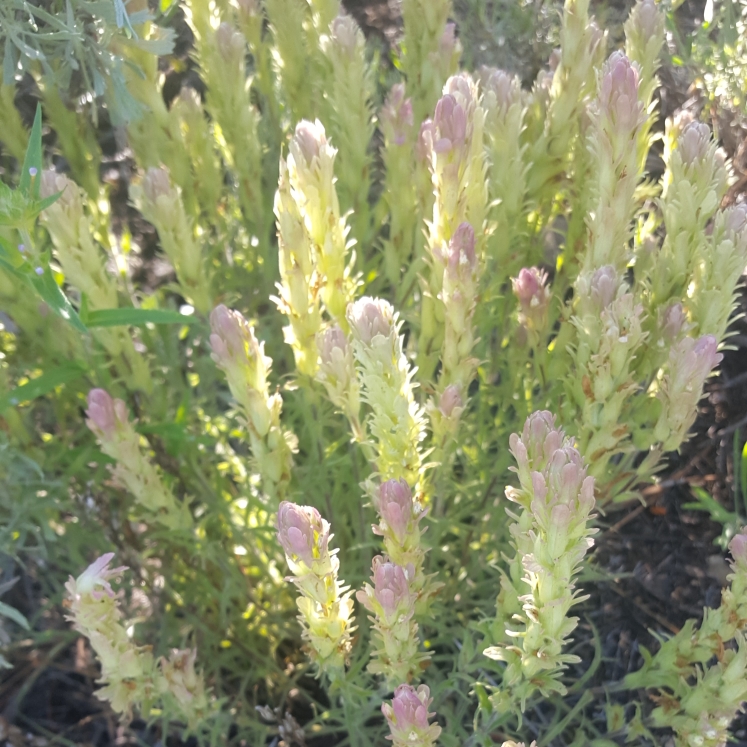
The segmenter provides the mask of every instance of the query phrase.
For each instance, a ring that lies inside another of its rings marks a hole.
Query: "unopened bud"
[[[676,340],[687,324],[687,315],[681,303],[675,303],[666,308],[662,316],[661,331],[662,336],[666,341],[671,342]]]
[[[630,15],[630,24],[635,33],[643,40],[654,38],[663,38],[665,25],[664,15],[658,10],[655,0],[639,0],[633,8]]]
[[[87,423],[90,429],[100,438],[110,438],[120,426],[128,421],[128,415],[125,403],[119,399],[113,399],[104,389],[92,389],[88,396]]]
[[[444,389],[439,400],[439,409],[443,416],[447,418],[451,417],[455,410],[464,407],[464,403],[460,391],[459,386],[455,384],[451,384]]]
[[[679,151],[683,162],[687,165],[691,165],[700,162],[708,156],[711,143],[711,132],[707,125],[696,121],[692,121],[686,125],[677,139],[677,147]]]
[[[543,329],[547,320],[547,313],[551,297],[551,293],[547,283],[548,278],[547,273],[535,267],[521,269],[517,278],[512,279],[513,290],[519,302],[519,319],[521,323],[531,329],[539,331]]]
[[[335,325],[324,330],[318,337],[318,346],[321,359],[324,365],[334,365],[335,359],[340,353],[335,354],[335,350],[341,351],[341,355],[344,357],[348,348],[348,344],[347,337],[341,328]]]
[[[329,530],[329,525],[321,516],[315,508],[308,506],[299,506],[290,502],[282,501],[279,507],[277,517],[277,537],[287,556],[292,559],[302,561],[306,566],[311,567],[315,559],[326,558],[328,554]]]
[[[615,51],[604,65],[602,79],[599,92],[599,103],[604,114],[612,120],[616,127],[624,132],[629,132],[636,128],[643,115],[643,105],[638,99],[639,74],[637,69],[623,52]]]
[[[444,153],[461,147],[465,142],[467,131],[467,116],[463,107],[459,104],[454,96],[447,94],[441,98],[437,104],[433,122],[434,126],[434,133],[436,138],[433,143],[433,150],[438,153]]]
[[[360,31],[358,25],[352,17],[348,15],[340,15],[333,20],[330,26],[330,31],[331,37],[337,46],[348,58],[353,59],[355,55]]]
[[[734,535],[729,545],[729,550],[735,562],[739,564],[747,564],[747,534],[743,533]]]
[[[403,479],[392,479],[383,483],[379,489],[379,512],[387,527],[392,530],[399,543],[404,540],[409,522],[413,519],[414,507],[412,493],[409,486]]]
[[[592,277],[590,291],[592,303],[597,310],[601,311],[610,306],[617,294],[620,282],[616,269],[610,265],[606,265],[595,271]]]
[[[413,111],[411,99],[405,97],[405,85],[400,83],[393,86],[380,113],[380,120],[387,138],[396,145],[402,146],[406,141],[413,126]]]
[[[296,125],[294,137],[291,139],[290,148],[292,155],[298,160],[300,155],[307,167],[311,166],[314,159],[319,157],[321,149],[327,142],[325,130],[319,119],[312,123],[307,120],[303,120]]]
[[[377,298],[363,297],[348,306],[347,318],[353,330],[354,335],[364,344],[369,345],[376,336],[389,336],[394,324],[394,314],[392,306],[387,301]]]
[[[747,236],[747,203],[739,203],[728,208],[723,211],[724,228],[726,232],[734,235],[735,240],[739,240],[743,235]]]
[[[429,724],[429,719],[433,717],[436,713],[429,713],[428,708],[432,702],[429,689],[426,685],[420,685],[417,689],[409,685],[403,684],[396,688],[391,705],[385,702],[382,706],[382,712],[387,721],[395,747],[412,744],[424,747],[429,747],[434,744],[441,732],[441,728],[435,724]]]
[[[230,310],[225,306],[221,304],[212,311],[210,318],[212,332],[210,339],[213,360],[221,366],[225,366],[231,361],[243,362],[247,353],[252,353],[247,344],[253,334],[247,322],[239,312]]]

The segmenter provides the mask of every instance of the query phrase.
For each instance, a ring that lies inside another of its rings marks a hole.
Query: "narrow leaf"
[[[88,327],[94,328],[120,326],[143,326],[149,323],[158,324],[194,324],[197,320],[195,316],[188,316],[172,310],[154,309],[124,308],[120,309],[109,309],[88,311],[86,318]]]
[[[59,366],[24,384],[13,389],[0,399],[0,412],[5,411],[8,407],[15,406],[22,402],[32,401],[51,392],[57,387],[75,380],[83,376],[85,371],[80,365],[73,363]]]

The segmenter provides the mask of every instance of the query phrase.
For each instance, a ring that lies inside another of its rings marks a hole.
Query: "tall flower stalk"
[[[352,647],[352,634],[355,629],[351,592],[338,577],[339,563],[335,550],[330,550],[330,526],[313,507],[301,506],[285,501],[280,504],[277,518],[278,540],[283,548],[292,575],[290,579],[299,590],[298,604],[299,618],[310,657],[320,671],[333,679],[341,678]]]
[[[506,488],[506,497],[519,507],[518,513],[508,512],[513,521],[510,530],[515,554],[509,564],[509,572],[502,575],[495,634],[499,644],[486,649],[485,655],[506,663],[501,686],[492,698],[497,709],[524,708],[528,699],[537,691],[546,697],[554,693],[564,694],[566,690],[560,679],[568,664],[580,661],[578,657],[563,652],[579,619],[567,616],[571,607],[584,599],[575,589],[575,580],[584,556],[593,543],[591,521],[594,504],[594,479],[587,476],[583,459],[548,412],[536,412],[527,419],[521,436],[513,434],[510,440],[512,456],[516,459],[519,488]]]

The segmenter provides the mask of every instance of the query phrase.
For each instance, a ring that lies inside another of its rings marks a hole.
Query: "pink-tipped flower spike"
[[[361,444],[366,440],[365,430],[360,421],[360,386],[356,374],[353,350],[347,336],[339,326],[333,325],[317,335],[317,345],[319,352],[319,370],[316,378],[324,385],[330,400],[349,420],[354,439]]]
[[[221,304],[213,310],[210,317],[212,333],[210,339],[213,360],[224,372],[231,393],[239,405],[247,422],[252,453],[263,481],[263,489],[267,495],[282,501],[289,481],[293,462],[292,455],[296,443],[294,434],[282,430],[281,416],[282,408],[282,398],[279,392],[270,394],[268,378],[271,370],[272,360],[264,354],[264,344],[257,340],[253,328],[239,312],[230,310]]]
[[[115,460],[113,475],[120,484],[125,487],[145,511],[142,518],[148,521],[158,522],[172,529],[183,529],[191,527],[192,521],[187,502],[178,502],[164,482],[158,469],[143,452],[140,443],[140,437],[129,418],[126,405],[122,400],[114,399],[103,389],[95,389],[89,392],[86,424],[96,437],[103,452]]]
[[[567,615],[580,598],[573,588],[583,557],[592,545],[591,513],[594,507],[594,479],[586,474],[586,466],[580,454],[554,425],[554,420],[550,412],[536,412],[527,419],[522,435],[511,435],[511,450],[517,462],[521,488],[506,488],[506,497],[521,507],[511,531],[516,552],[510,563],[510,571],[503,576],[498,604],[499,618],[506,635],[500,643],[484,652],[488,657],[507,662],[505,681],[512,686],[495,694],[494,703],[504,708],[523,704],[537,690],[544,694],[566,692],[559,676],[569,663],[580,659],[562,652],[578,620]]]
[[[372,527],[374,534],[382,536],[386,553],[393,562],[407,571],[409,585],[412,592],[418,599],[418,613],[426,608],[432,595],[439,588],[424,576],[423,568],[425,549],[422,545],[420,523],[426,514],[407,482],[403,479],[390,479],[371,489],[371,494],[379,515],[379,524]]]
[[[293,575],[287,580],[292,581],[299,591],[297,602],[304,638],[309,645],[309,651],[312,659],[321,671],[335,677],[340,675],[349,657],[352,644],[351,634],[354,629],[353,606],[350,591],[338,577],[339,561],[336,556],[336,550],[330,551],[329,544],[331,537],[329,524],[314,507],[296,505],[285,501],[280,504],[277,517],[278,540],[285,552],[287,563]]]
[[[376,646],[368,670],[375,674],[384,674],[389,684],[393,686],[397,682],[408,682],[418,675],[422,665],[430,656],[419,651],[418,626],[414,619],[417,596],[412,587],[412,568],[405,568],[378,555],[372,562],[372,584],[366,584],[356,595],[358,600],[372,615]]]
[[[403,684],[396,688],[391,704],[385,702],[382,706],[382,712],[386,719],[390,730],[390,735],[388,739],[392,740],[394,747],[434,747],[442,729],[436,724],[430,724],[429,720],[437,714],[427,711],[432,701],[429,688],[424,684],[416,688],[407,684]]]
[[[434,260],[441,260],[444,264],[440,297],[444,309],[443,340],[441,351],[442,370],[437,387],[442,391],[452,384],[457,385],[462,392],[467,392],[476,372],[477,361],[471,356],[476,341],[473,320],[478,294],[478,263],[475,232],[471,224],[465,221],[459,224],[447,244],[444,257],[434,249]],[[460,412],[446,423],[438,418],[433,420],[436,443],[442,443],[446,438],[455,436]]]
[[[712,335],[705,335],[696,340],[691,337],[685,337],[672,346],[669,357],[668,372],[663,379],[658,397],[662,403],[662,411],[654,431],[655,437],[662,442],[662,448],[666,451],[677,449],[685,438],[696,416],[698,403],[702,395],[705,381],[715,367],[721,362],[723,355],[717,352],[719,342]]]

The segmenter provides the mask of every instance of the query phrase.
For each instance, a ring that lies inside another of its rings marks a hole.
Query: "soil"
[[[747,321],[740,317],[733,326],[734,333],[717,377],[710,379],[691,438],[669,462],[658,484],[643,491],[643,502],[601,518],[602,527],[594,558],[606,578],[583,583],[592,596],[582,610],[577,649],[581,655],[592,650],[594,633],[601,642],[603,659],[593,681],[596,686],[617,681],[641,665],[640,646],[657,647],[653,633],[676,633],[688,618],[701,616],[703,606],[718,606],[727,568],[722,550],[714,543],[722,529],[705,513],[684,507],[694,499],[693,487],[704,487],[724,508],[734,509],[734,445],[740,452],[747,436]],[[162,736],[155,731],[145,733],[143,724],[136,722],[125,732],[93,695],[96,670],[90,661],[81,666],[86,650],[80,643],[59,651],[55,658],[31,659],[6,677],[0,688],[0,742],[45,747],[55,735],[65,743],[108,747],[113,744],[163,744]],[[137,242],[143,247],[142,279],[155,285],[164,281],[155,258],[155,234],[126,203],[127,185],[132,164],[118,146],[118,138],[104,117],[99,124],[103,149],[102,177],[113,185],[112,205],[115,221],[128,224]],[[347,7],[368,34],[378,37],[384,44],[395,45],[402,24],[397,0],[344,0]],[[726,199],[733,203],[745,189],[747,162],[746,130],[732,118],[719,114],[713,122],[740,178]],[[662,69],[663,94],[659,107],[665,117],[683,109],[699,114],[702,104],[689,88],[688,78],[680,68]],[[36,91],[28,79],[19,89],[18,104],[23,116],[30,122],[35,107]],[[619,24],[627,12],[628,2],[597,3],[605,23]],[[740,717],[734,724],[735,745],[747,745],[747,716]],[[685,25],[702,15],[702,3],[688,2],[681,9]],[[189,45],[188,30],[179,35],[185,49]],[[747,312],[747,293],[740,298],[741,312]],[[24,694],[22,708],[15,707],[20,692]]]

